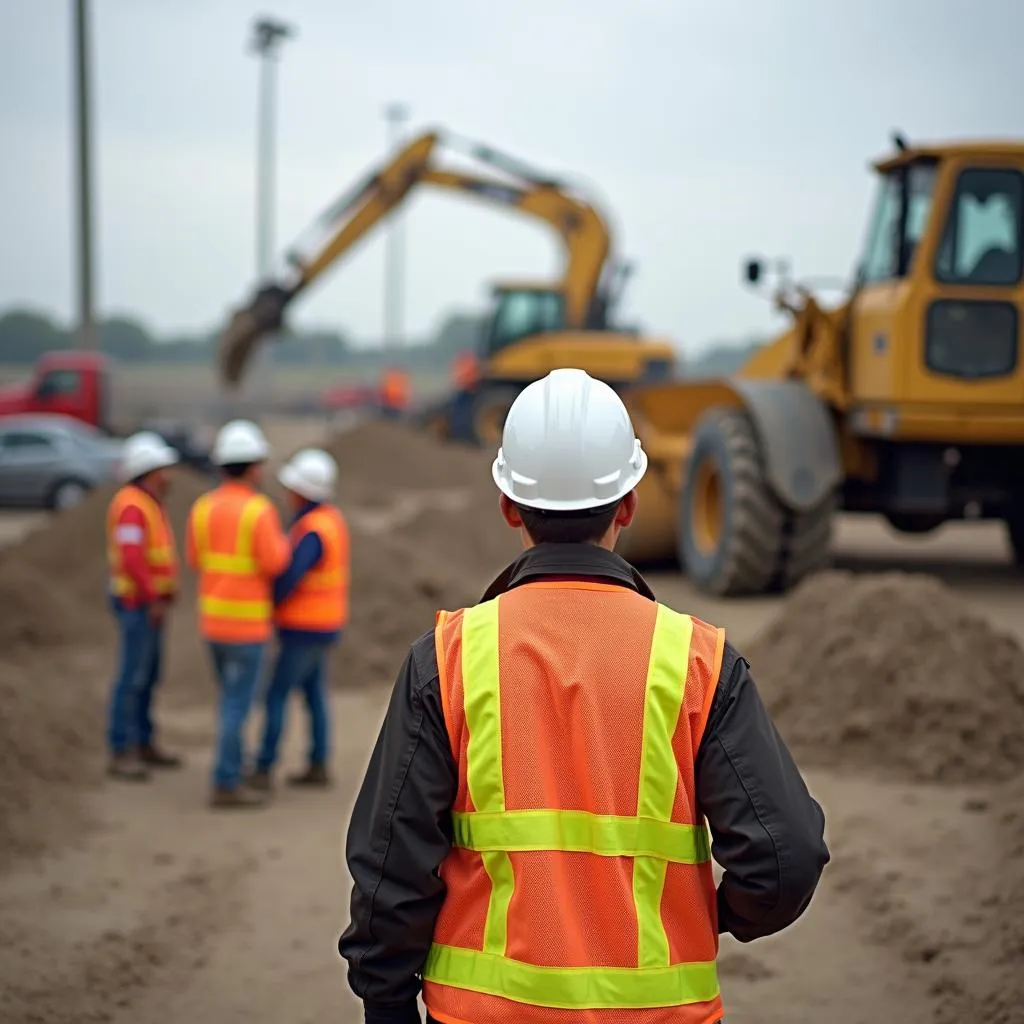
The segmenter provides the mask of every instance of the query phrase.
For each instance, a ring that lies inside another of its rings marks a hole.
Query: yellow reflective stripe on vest
[[[152,547],[147,550],[147,558],[150,565],[161,567],[166,567],[174,564],[174,555],[173,550],[169,547]]]
[[[467,749],[467,784],[473,805],[478,811],[503,813],[505,809],[502,768],[498,650],[498,599],[465,610],[462,628],[462,665],[465,713],[469,737]],[[483,864],[491,882],[491,895],[485,924],[484,951],[503,956],[506,947],[508,907],[514,890],[514,877],[508,853],[502,849],[481,853]]]
[[[511,852],[541,851],[586,852],[603,856],[650,857],[681,864],[698,864],[710,860],[710,847],[706,828],[647,818],[598,815],[582,811],[527,810],[507,812],[453,812],[454,842],[459,847],[480,852],[499,850]]]
[[[720,994],[714,961],[649,968],[564,968],[542,967],[459,947],[434,945],[429,952],[424,969],[424,977],[431,982],[488,994],[533,1005],[574,1010],[589,1009],[620,1009],[676,1006],[713,1000]]]
[[[637,813],[640,817],[670,823],[678,780],[678,769],[672,745],[683,700],[693,628],[691,618],[658,605],[646,683],[643,734]],[[667,966],[669,962],[669,947],[661,912],[661,905],[668,861],[659,857],[641,855],[635,859],[633,874],[633,893],[638,923],[638,964],[640,968]]]
[[[264,621],[272,614],[272,602],[264,600],[234,600],[200,595],[199,604],[200,611],[210,616],[240,620]]]
[[[208,494],[198,500],[195,508],[194,531],[200,571],[228,575],[255,575],[259,570],[253,554],[253,534],[257,520],[267,505],[267,499],[260,495],[254,495],[246,500],[239,520],[234,553],[211,553],[209,538],[209,521],[212,510],[212,495]]]
[[[329,590],[341,586],[346,580],[346,574],[339,570],[334,571],[328,570],[311,570],[302,577],[304,588]]]

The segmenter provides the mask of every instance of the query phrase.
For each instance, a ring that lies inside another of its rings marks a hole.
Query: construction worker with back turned
[[[208,642],[219,687],[219,732],[210,805],[217,807],[254,807],[263,804],[266,795],[243,786],[243,728],[259,684],[267,644],[272,633],[274,579],[289,565],[290,547],[272,502],[259,491],[263,466],[271,450],[258,425],[239,419],[226,424],[217,435],[211,457],[225,477],[221,486],[197,499],[189,515],[186,546],[188,562],[199,572],[198,606],[201,636]]]
[[[107,513],[107,541],[110,597],[120,634],[119,666],[111,694],[108,717],[109,773],[112,777],[135,781],[147,780],[149,768],[178,768],[182,760],[160,749],[155,742],[151,710],[152,700],[161,672],[164,623],[167,609],[176,597],[179,580],[179,568],[172,529],[162,504],[169,484],[169,469],[179,461],[178,453],[155,432],[143,431],[126,439],[121,457],[120,474],[125,483],[112,498]]]
[[[824,821],[759,697],[746,662],[713,625],[658,604],[644,579],[613,551],[618,534],[633,520],[647,460],[620,399],[611,388],[579,370],[562,369],[523,389],[508,414],[493,471],[504,521],[521,535],[526,552],[500,574],[475,607],[439,613],[435,628],[415,642],[401,671],[348,828],[347,860],[352,877],[351,922],[338,944],[369,1024],[403,1024],[419,1020],[416,998],[421,988],[429,1019],[449,1024],[713,1024],[724,1016],[715,966],[720,932],[747,942],[786,928],[804,912],[829,856],[823,837]],[[716,892],[710,853],[725,871]]]
[[[290,691],[299,690],[304,699],[311,727],[307,769],[287,778],[292,786],[327,786],[330,781],[328,769],[330,732],[328,699],[325,680],[328,651],[337,643],[348,620],[349,565],[350,533],[343,515],[332,502],[337,476],[337,464],[327,452],[319,449],[303,449],[282,467],[278,475],[294,514],[290,530],[292,549],[291,563],[274,584],[275,618],[280,644],[274,671],[265,696],[265,722],[261,747],[248,785],[269,792]]]

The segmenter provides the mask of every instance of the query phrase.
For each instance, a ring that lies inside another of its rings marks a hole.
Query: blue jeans
[[[162,655],[162,627],[153,625],[150,621],[147,608],[127,609],[118,601],[114,601],[113,608],[120,636],[118,669],[112,687],[108,716],[108,743],[112,753],[117,756],[151,743],[154,730],[151,715],[152,696],[160,675]]]
[[[309,717],[311,740],[309,754],[309,765],[325,765],[329,755],[329,713],[325,685],[325,668],[330,642],[282,640],[272,678],[265,697],[265,724],[262,745],[257,761],[258,770],[267,771],[276,763],[278,746],[285,722],[288,696],[293,689],[299,689],[304,697]]]
[[[213,772],[213,783],[216,787],[228,789],[237,787],[241,782],[243,766],[243,729],[258,686],[266,647],[266,643],[210,643],[211,656],[220,691],[219,712],[219,730],[215,764]]]

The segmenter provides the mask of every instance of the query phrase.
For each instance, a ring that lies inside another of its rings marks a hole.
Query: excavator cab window
[[[1006,168],[967,168],[959,174],[952,203],[946,221],[934,268],[936,280],[948,284],[987,286],[1012,286],[1020,281],[1022,273],[1022,221],[1024,217],[1024,176],[1017,170]]]
[[[931,212],[937,169],[935,161],[920,161],[889,172],[882,176],[879,193],[869,231],[866,249],[859,271],[859,283],[863,285],[888,281],[906,276],[912,266],[914,254],[927,226]]]
[[[526,337],[545,332],[562,330],[565,322],[564,299],[562,293],[546,290],[505,290],[498,292],[490,330],[486,340],[486,353],[492,354]]]

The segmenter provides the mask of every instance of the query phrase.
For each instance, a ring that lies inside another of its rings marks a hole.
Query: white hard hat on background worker
[[[211,455],[212,462],[219,466],[251,464],[265,461],[270,456],[270,446],[264,434],[257,424],[247,420],[233,420],[223,426],[217,434]]]
[[[502,442],[492,468],[493,479],[500,490],[515,504],[546,511],[583,511],[604,507],[619,501],[637,485],[646,472],[648,460],[635,434],[626,406],[612,388],[579,369],[558,369],[526,387],[513,402],[505,421]]]
[[[337,478],[337,465],[334,459],[326,452],[320,449],[303,449],[295,454],[281,469],[278,474],[278,479],[282,486],[296,494],[311,501],[320,502],[328,501],[333,497]]]
[[[126,439],[122,451],[120,467],[120,477],[126,481],[131,481],[155,471],[173,466],[180,461],[179,453],[154,431],[142,431]]]

